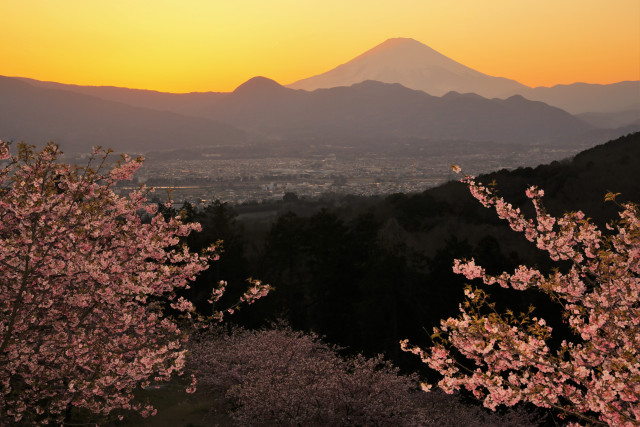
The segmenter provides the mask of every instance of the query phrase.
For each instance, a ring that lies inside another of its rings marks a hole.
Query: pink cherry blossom
[[[7,144],[1,140],[0,141],[0,160],[8,159],[10,156],[9,148],[8,144]]]
[[[584,423],[632,426],[640,426],[640,213],[637,205],[629,203],[621,205],[620,220],[606,228],[614,233],[606,236],[580,212],[568,213],[559,218],[553,218],[544,211],[541,201],[544,192],[536,187],[527,188],[526,195],[531,199],[536,213],[535,220],[524,217],[519,210],[492,194],[488,188],[477,183],[473,177],[466,175],[461,179],[469,188],[472,195],[486,207],[493,207],[500,218],[505,219],[511,228],[522,233],[539,248],[547,252],[552,260],[562,260],[570,263],[570,267],[545,274],[534,268],[520,266],[512,273],[504,272],[497,276],[489,276],[472,261],[455,260],[453,270],[470,280],[481,278],[485,285],[497,284],[517,290],[536,289],[549,295],[562,309],[568,324],[579,339],[574,342],[564,340],[556,351],[551,351],[547,343],[552,336],[552,330],[542,318],[496,312],[483,289],[466,289],[467,301],[460,305],[460,317],[443,320],[441,326],[434,329],[435,345],[427,350],[413,347],[406,340],[401,343],[402,349],[415,354],[444,377],[438,385],[447,392],[466,389],[482,400],[487,408],[494,409],[500,405],[512,406],[520,402],[528,402],[543,408],[552,408],[561,414],[570,415]],[[454,349],[464,358],[457,358],[449,349]]]
[[[0,424],[7,425],[19,422],[31,424],[61,423],[69,410],[79,408],[95,414],[108,415],[117,410],[134,410],[147,417],[157,412],[152,406],[134,401],[134,390],[182,374],[185,365],[187,332],[176,322],[180,319],[165,316],[164,309],[170,306],[185,319],[194,315],[192,303],[175,295],[175,290],[187,287],[189,282],[217,258],[214,246],[196,254],[179,244],[180,237],[199,229],[199,225],[185,223],[178,217],[166,220],[152,209],[145,209],[151,219],[145,222],[139,214],[146,206],[144,186],[125,198],[115,194],[112,187],[118,179],[128,179],[141,164],[142,159],[129,160],[125,157],[112,171],[105,170],[108,151],[96,151],[98,162],[94,156],[86,167],[70,166],[56,162],[61,151],[51,142],[39,153],[25,144],[17,145],[18,153],[0,173],[0,354]],[[242,301],[251,302],[268,292],[268,285],[252,283]],[[9,147],[0,141],[0,155],[6,157]]]

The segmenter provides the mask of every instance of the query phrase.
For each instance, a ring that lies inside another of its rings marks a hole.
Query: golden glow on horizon
[[[465,65],[490,75],[508,77],[530,86],[548,86],[578,82],[607,84],[625,80],[640,80],[640,2],[636,0],[493,0],[489,1],[465,0],[447,1],[401,0],[393,3],[376,0],[272,0],[268,2],[257,0],[216,1],[210,0],[112,0],[103,2],[82,0],[0,0],[0,75],[27,77],[44,80],[85,85],[108,85],[176,92],[203,91],[230,91],[253,76],[262,75],[284,84],[327,71],[392,37],[411,37]]]

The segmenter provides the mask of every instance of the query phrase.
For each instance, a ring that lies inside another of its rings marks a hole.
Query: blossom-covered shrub
[[[347,425],[422,426],[428,425],[449,426],[489,426],[504,425],[521,426],[532,425],[533,416],[523,411],[513,411],[504,416],[489,415],[480,409],[463,405],[454,397],[435,392],[426,394],[419,390],[417,377],[413,375],[399,375],[398,370],[380,356],[368,359],[360,356],[345,359],[336,354],[336,349],[322,342],[316,335],[298,332],[281,325],[272,329],[252,331],[238,328],[226,333],[220,329],[208,332],[192,342],[188,365],[196,374],[200,391],[210,392],[211,396],[226,396],[227,406],[238,425],[315,425],[343,426]]]
[[[434,331],[434,338],[440,339],[432,348],[424,350],[402,342],[403,348],[420,356],[424,362],[444,376],[438,385],[447,392],[463,389],[469,390],[489,408],[494,409],[499,405],[511,406],[526,401],[543,408],[552,408],[579,421],[596,424],[640,426],[640,222],[638,206],[630,203],[622,204],[619,220],[607,226],[608,231],[603,233],[580,212],[571,212],[557,219],[547,214],[541,203],[542,190],[532,186],[526,192],[535,209],[535,220],[525,218],[520,211],[468,176],[461,180],[467,184],[473,196],[486,207],[493,207],[500,218],[506,219],[513,230],[521,232],[540,249],[547,252],[552,260],[562,262],[548,275],[532,267],[520,266],[512,273],[505,272],[496,276],[489,275],[471,259],[467,261],[456,260],[453,269],[470,280],[480,279],[486,284],[519,290],[536,289],[549,295],[562,312],[574,336],[565,339],[555,348],[551,345],[552,329],[545,320],[526,313],[498,312],[483,289],[466,289],[467,301],[460,305],[460,317],[446,319]],[[606,198],[615,202],[615,195],[609,194]]]

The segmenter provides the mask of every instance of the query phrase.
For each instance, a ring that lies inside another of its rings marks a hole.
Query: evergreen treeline
[[[190,236],[188,244],[196,250],[220,239],[224,242],[221,259],[199,277],[188,294],[204,311],[212,284],[224,279],[231,285],[229,300],[233,300],[233,285],[240,291],[247,277],[254,276],[274,286],[276,291],[235,316],[235,321],[251,328],[278,318],[285,320],[295,329],[315,332],[352,353],[361,352],[370,355],[382,352],[401,366],[413,369],[420,367],[416,358],[401,352],[397,341],[406,337],[416,344],[428,344],[432,327],[442,319],[456,314],[463,295],[464,278],[452,273],[454,258],[474,258],[491,273],[511,270],[521,263],[547,269],[563,266],[552,264],[518,233],[513,232],[490,211],[482,207],[461,183],[450,182],[419,194],[394,194],[384,198],[337,197],[315,201],[301,199],[289,194],[281,204],[261,207],[264,211],[279,210],[273,221],[240,219],[237,209],[219,201],[198,212],[185,203],[184,214],[203,225],[203,232]],[[607,191],[621,193],[617,200],[640,201],[640,133],[635,133],[583,152],[571,159],[538,167],[496,172],[479,177],[480,182],[494,185],[501,196],[530,215],[532,210],[523,192],[528,186],[537,185],[545,190],[544,202],[552,216],[581,209],[599,225],[615,218],[617,207],[603,201]],[[533,292],[513,292],[494,287],[490,289],[498,305],[524,311],[531,305],[561,331],[563,326],[551,300]]]

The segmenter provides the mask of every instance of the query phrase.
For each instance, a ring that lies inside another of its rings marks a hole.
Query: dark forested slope
[[[197,243],[224,237],[229,250],[214,267],[208,278],[223,276],[215,272],[248,271],[275,286],[276,290],[250,309],[244,310],[236,320],[247,325],[256,325],[279,317],[288,320],[294,328],[313,330],[352,351],[384,352],[398,362],[416,361],[399,352],[398,339],[409,338],[416,343],[428,343],[430,330],[440,319],[456,314],[465,280],[452,272],[453,259],[473,257],[492,274],[524,263],[546,269],[558,267],[519,234],[514,232],[490,210],[482,207],[461,183],[451,182],[418,194],[395,194],[382,199],[367,199],[350,196],[333,202],[333,208],[325,201],[308,201],[293,199],[280,205],[282,212],[272,224],[263,226],[264,233],[244,233],[244,229],[260,228],[252,222],[239,222],[230,206],[219,204],[202,212],[192,212],[193,218],[203,222],[204,230]],[[617,207],[603,198],[608,191],[620,193],[619,200],[640,201],[640,133],[635,133],[581,153],[572,159],[538,167],[496,172],[478,178],[485,184],[495,180],[498,193],[530,215],[531,207],[523,192],[529,185],[537,185],[547,191],[543,201],[552,215],[580,209],[600,224],[615,218]],[[498,305],[523,310],[532,305],[562,331],[561,321],[552,301],[536,292],[512,292],[491,288]],[[211,282],[203,279],[194,285],[192,296],[204,295]]]

